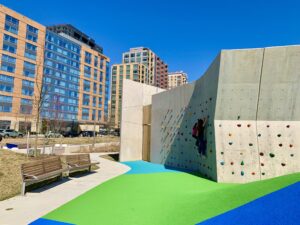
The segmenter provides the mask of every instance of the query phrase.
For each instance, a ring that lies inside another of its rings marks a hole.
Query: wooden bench
[[[96,163],[92,163],[90,159],[90,155],[88,154],[78,154],[74,155],[66,155],[66,164],[68,165],[69,169],[69,173],[87,169],[85,170],[91,171],[91,167],[94,165],[99,164],[98,162]]]
[[[57,177],[62,178],[63,171],[64,172],[68,170],[69,169],[63,169],[62,167],[62,163],[60,157],[52,157],[50,158],[36,161],[22,164],[21,166],[22,184],[22,189],[21,191],[22,195],[25,195],[26,187],[32,184],[38,183],[49,179]]]

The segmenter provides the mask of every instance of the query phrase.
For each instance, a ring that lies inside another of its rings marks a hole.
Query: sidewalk
[[[17,196],[0,202],[0,225],[25,225],[39,218],[58,207],[82,194],[87,191],[112,178],[127,172],[130,168],[125,165],[99,157],[99,155],[103,155],[103,153],[91,153],[91,160],[100,162],[100,168],[93,173],[84,175],[79,177],[74,177],[46,186],[43,188],[27,193],[25,197],[21,196]]]

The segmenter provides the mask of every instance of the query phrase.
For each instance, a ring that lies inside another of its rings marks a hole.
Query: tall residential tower
[[[120,128],[120,123],[122,103],[122,85],[123,79],[128,79],[147,84],[166,89],[168,88],[168,65],[163,62],[155,53],[148,48],[142,47],[136,48],[131,48],[129,52],[123,53],[122,60],[122,64],[116,64],[112,66],[112,77],[111,100],[111,121],[112,125],[116,128]]]

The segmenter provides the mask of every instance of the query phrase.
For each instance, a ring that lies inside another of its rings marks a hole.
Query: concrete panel
[[[198,80],[194,83],[178,87],[169,91],[154,95],[152,105],[152,120],[150,162],[161,163],[173,167],[194,171],[196,171],[209,178],[216,179],[215,150],[213,122],[215,107],[219,69],[220,58],[218,56],[205,74]],[[196,146],[196,140],[192,136],[192,129],[197,120],[208,116],[208,121],[205,130],[205,139],[207,143],[206,152],[206,157],[201,157]]]
[[[121,121],[121,138],[120,157],[120,161],[125,161],[142,160],[143,136],[143,107],[152,103],[152,95],[156,93],[164,91],[164,90],[159,88],[147,85],[129,80],[125,79],[123,82],[122,106]]]

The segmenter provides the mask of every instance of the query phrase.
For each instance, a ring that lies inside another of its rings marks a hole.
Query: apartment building
[[[122,64],[116,64],[112,66],[112,76],[111,99],[111,111],[110,120],[115,127],[118,128],[120,127],[121,110],[122,106],[122,91],[123,91],[122,87],[123,81],[124,79],[128,79],[143,83],[147,83],[146,81],[148,78],[148,69],[146,65],[138,63],[124,63]]]
[[[122,84],[123,79],[128,79],[147,84],[155,86],[166,89],[168,88],[168,65],[163,62],[160,57],[156,55],[153,51],[148,48],[142,47],[132,48],[129,51],[122,54],[122,64],[116,64],[112,66],[112,76],[111,99],[111,124],[116,128],[120,128],[120,124],[122,103]]]
[[[19,14],[5,7],[0,4],[0,42],[3,46],[0,52],[1,57],[0,78],[0,128],[10,128],[18,130],[24,130],[24,126],[31,131],[35,131],[35,124],[38,112],[37,107],[41,103],[41,119],[49,121],[63,121],[64,125],[76,122],[80,124],[103,124],[107,122],[110,77],[109,70],[109,58],[103,54],[103,48],[85,34],[71,25],[66,24],[46,27]]]
[[[35,131],[35,120],[37,113],[37,104],[40,98],[42,84],[43,70],[45,37],[46,27],[24,16],[13,11],[0,4],[0,56],[1,60],[0,73],[0,128],[24,129],[30,127],[32,131]]]
[[[187,74],[182,71],[178,71],[180,72],[172,72],[168,74],[168,88],[171,89],[182,85],[187,83],[188,82],[188,78]]]

